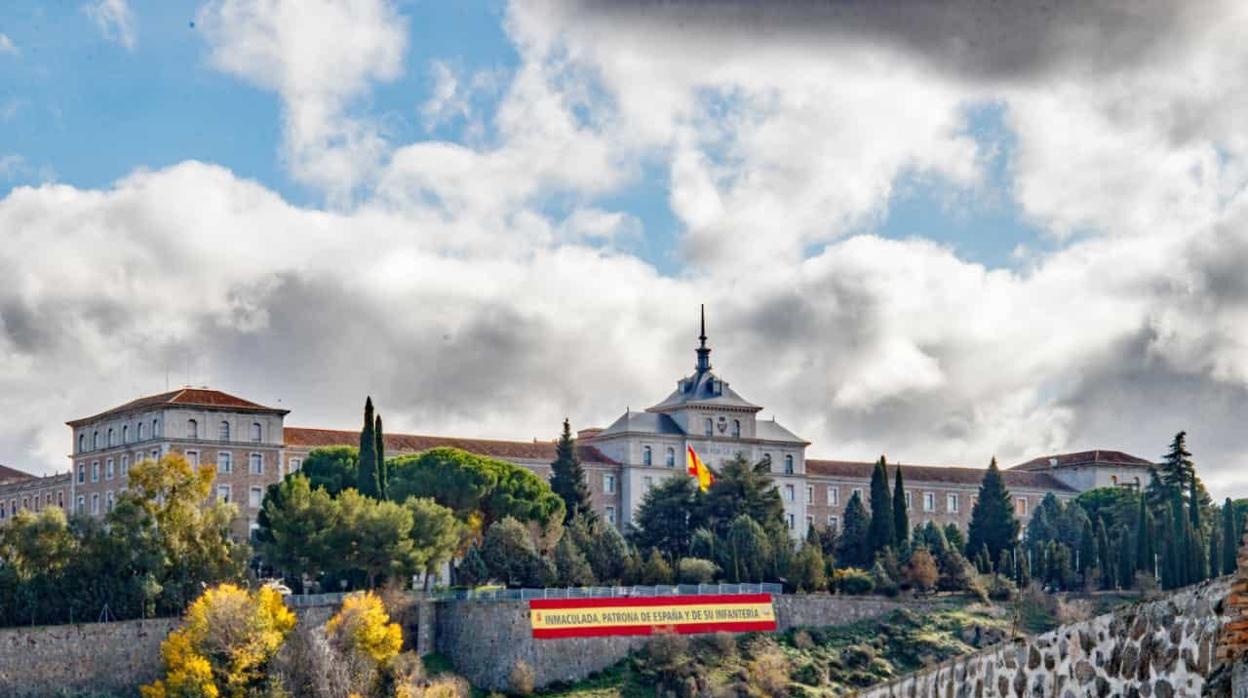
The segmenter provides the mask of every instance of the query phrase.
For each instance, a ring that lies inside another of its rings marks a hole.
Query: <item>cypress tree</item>
[[[376,446],[374,410],[370,395],[366,400],[364,415],[364,423],[360,438],[359,457],[357,476],[357,489],[361,494],[375,499],[380,496],[376,460]]]
[[[551,465],[550,485],[552,490],[562,498],[565,504],[565,522],[570,521],[578,515],[593,516],[589,489],[583,468],[576,451],[576,443],[571,431],[569,420],[565,418],[561,435],[556,444],[556,456]]]
[[[377,413],[375,420],[375,459],[377,474],[379,498],[383,500],[387,496],[389,474],[385,456],[384,438],[382,417]]]
[[[1191,558],[1191,570],[1188,582],[1193,583],[1204,580],[1208,577],[1208,567],[1206,557],[1207,550],[1203,538],[1203,529],[1200,511],[1200,504],[1201,500],[1198,490],[1198,480],[1193,472],[1189,485],[1188,507],[1189,511],[1189,554]]]
[[[1237,555],[1240,542],[1239,529],[1236,525],[1235,507],[1233,502],[1228,496],[1223,504],[1222,521],[1223,543],[1222,547],[1221,566],[1223,574],[1231,574],[1235,572],[1237,567]]]
[[[1221,553],[1221,536],[1220,531],[1216,526],[1210,530],[1208,537],[1209,541],[1208,563],[1208,577],[1213,577],[1218,576],[1222,562]]]
[[[893,518],[893,525],[896,543],[899,548],[905,547],[909,539],[910,528],[906,503],[902,471],[900,464],[895,467],[894,487],[892,496]]]
[[[989,564],[999,556],[1001,550],[1013,547],[1016,543],[1020,527],[1010,502],[1010,495],[1005,486],[994,456],[980,486],[977,501],[973,507],[968,532],[967,549],[974,550],[987,549]]]
[[[1156,564],[1152,520],[1144,497],[1141,497],[1137,516],[1135,536],[1136,550],[1135,560],[1137,570],[1145,572],[1151,575],[1156,575],[1155,562]]]
[[[1097,566],[1101,576],[1102,589],[1113,589],[1115,585],[1115,574],[1116,568],[1112,556],[1107,533],[1099,517],[1095,523],[1097,546]]]
[[[876,554],[893,545],[895,538],[893,523],[894,514],[888,485],[884,455],[877,462],[873,471],[870,487],[870,505],[871,509],[868,539],[872,555]]]
[[[839,566],[866,568],[870,566],[872,558],[868,534],[869,518],[859,494],[855,492],[847,503],[843,519],[843,524],[838,543],[836,558]]]
[[[1095,537],[1096,532],[1090,521],[1081,527],[1080,541],[1076,568],[1078,572],[1085,573],[1090,569],[1097,566],[1097,541]]]
[[[1135,548],[1130,538],[1130,528],[1125,524],[1121,524],[1116,528],[1117,534],[1117,581],[1120,588],[1130,588],[1133,584],[1133,579],[1136,567],[1134,556]]]

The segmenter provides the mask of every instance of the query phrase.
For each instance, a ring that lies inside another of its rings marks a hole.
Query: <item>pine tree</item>
[[[384,437],[382,417],[378,413],[375,418],[375,459],[379,494],[379,498],[385,499],[387,493],[389,476],[388,467],[385,456]]]
[[[364,415],[364,424],[360,437],[359,459],[357,475],[357,490],[363,495],[376,499],[380,497],[380,488],[378,479],[374,408],[370,396],[366,400]]]
[[[909,541],[910,528],[904,488],[903,477],[901,466],[898,464],[895,469],[894,487],[892,496],[893,522],[895,541],[899,549],[904,547]]]
[[[1161,482],[1165,487],[1182,492],[1187,490],[1190,482],[1195,479],[1195,467],[1191,458],[1192,454],[1186,449],[1186,431],[1180,431],[1175,435],[1168,453],[1164,457],[1161,466]]]
[[[872,558],[868,535],[869,519],[859,494],[855,492],[847,503],[842,524],[842,530],[839,536],[836,559],[839,567],[853,567],[866,568],[870,566]]]
[[[556,456],[551,465],[551,474],[550,483],[551,489],[565,501],[565,522],[578,515],[593,516],[589,489],[583,468],[576,451],[576,442],[571,432],[569,420],[565,418],[562,433],[556,444]]]
[[[1011,505],[1010,497],[994,457],[982,480],[968,529],[968,550],[987,548],[989,563],[999,557],[1001,550],[1013,547],[1017,540],[1020,527]]]
[[[1238,549],[1240,542],[1239,528],[1236,524],[1235,507],[1233,502],[1228,496],[1223,504],[1222,519],[1222,536],[1223,540],[1221,562],[1222,574],[1233,574],[1236,570]]]
[[[885,459],[882,455],[877,462],[873,471],[870,487],[870,503],[871,509],[868,539],[872,555],[878,553],[891,546],[895,539],[893,527],[893,518],[894,514],[886,474]]]

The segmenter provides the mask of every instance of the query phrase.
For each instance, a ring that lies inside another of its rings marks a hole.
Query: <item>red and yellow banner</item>
[[[726,632],[772,631],[777,628],[771,594],[758,594],[568,599],[533,599],[529,603],[533,637],[541,639],[626,635],[648,635],[660,631],[671,631],[683,634]]]

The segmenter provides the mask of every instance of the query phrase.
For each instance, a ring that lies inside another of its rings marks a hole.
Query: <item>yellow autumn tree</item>
[[[326,633],[338,646],[358,651],[379,666],[384,666],[400,653],[402,642],[402,633],[399,625],[392,622],[380,598],[371,592],[352,594],[344,599],[341,609],[326,624]]]
[[[285,605],[279,592],[266,587],[251,593],[232,584],[222,584],[206,591],[188,607],[183,625],[162,643],[161,654],[166,673],[164,678],[140,688],[143,698],[249,698],[261,690],[266,680],[266,669],[295,625],[295,616]]]

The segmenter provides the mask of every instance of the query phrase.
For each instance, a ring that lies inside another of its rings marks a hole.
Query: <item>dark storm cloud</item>
[[[1221,3],[1214,0],[1175,2],[1171,0],[1107,1],[1050,0],[1039,2],[1005,2],[998,0],[956,0],[948,2],[864,2],[730,0],[677,2],[668,0],[621,2],[614,0],[570,0],[570,4],[588,15],[641,22],[677,31],[748,32],[760,40],[861,42],[890,45],[963,76],[990,79],[1026,79],[1056,70],[1074,68],[1102,73],[1132,66],[1158,51],[1162,51],[1209,20]]]

